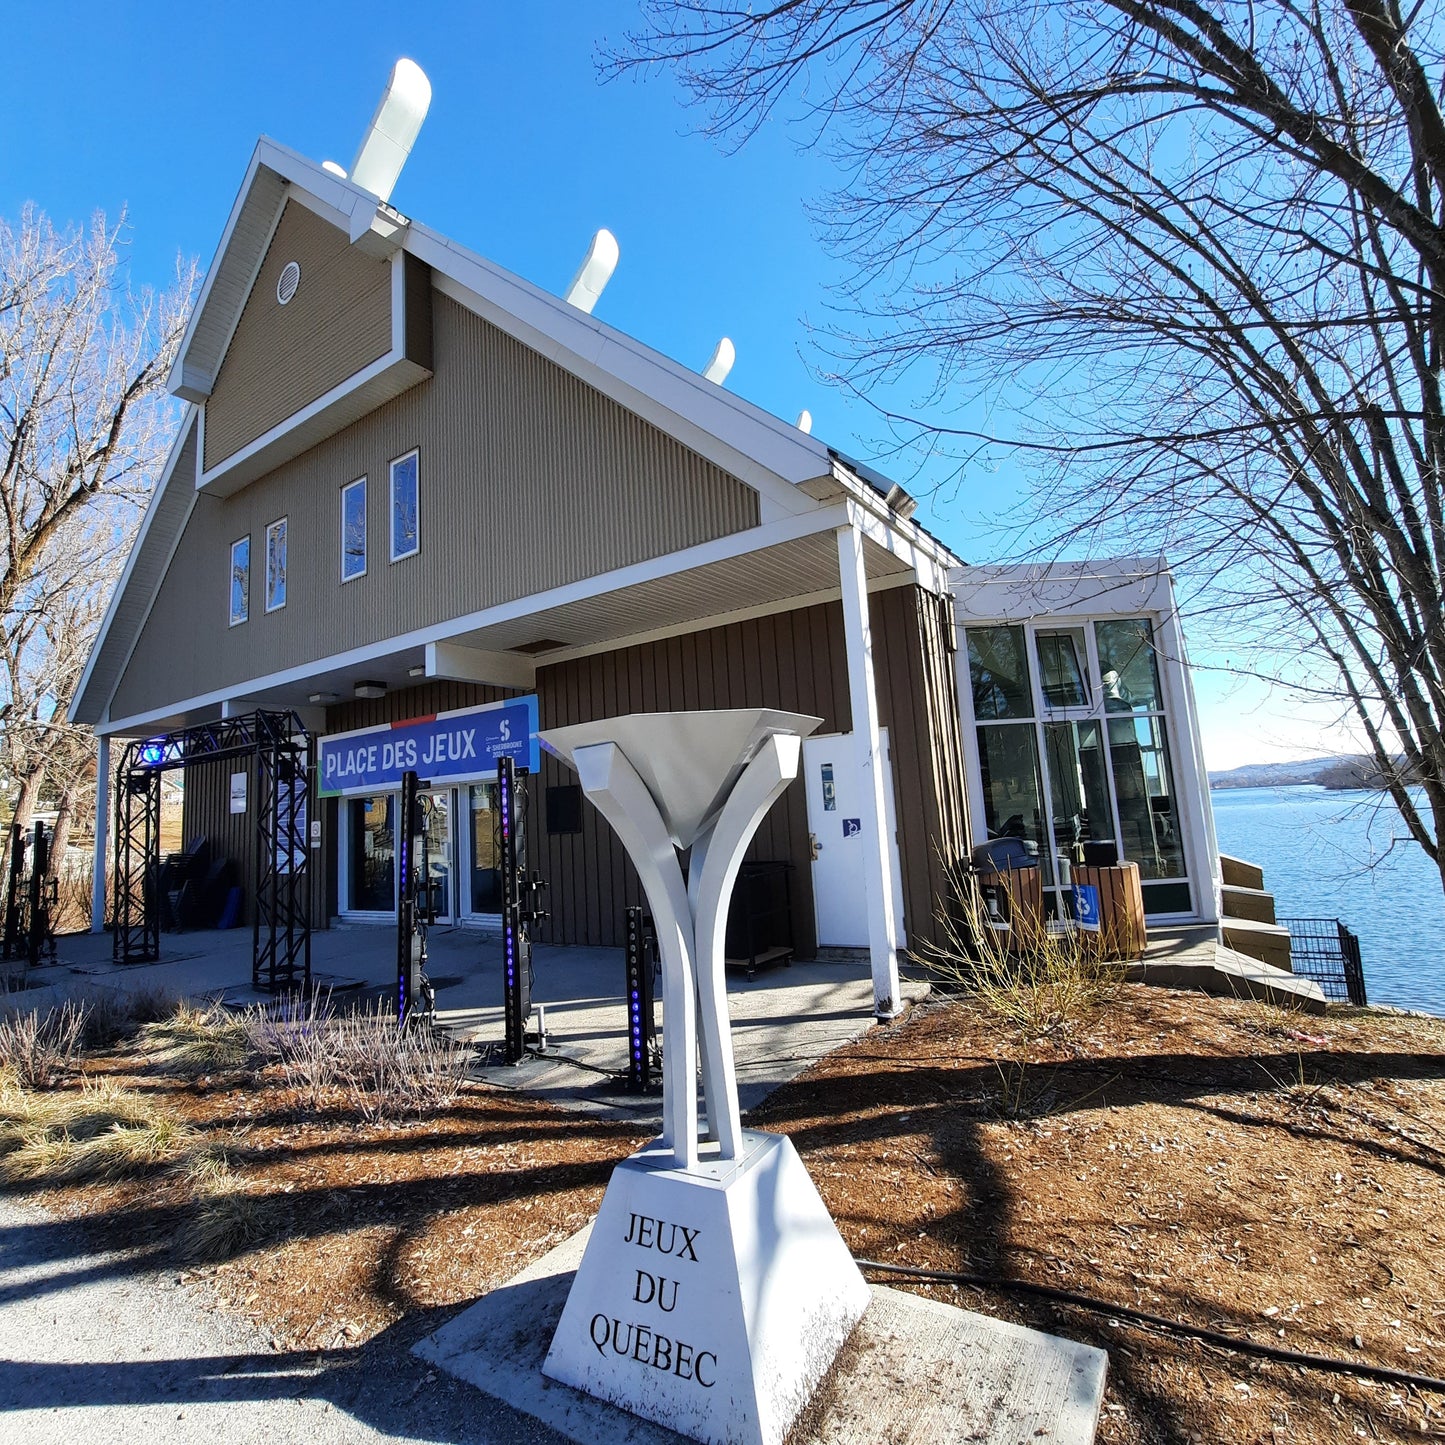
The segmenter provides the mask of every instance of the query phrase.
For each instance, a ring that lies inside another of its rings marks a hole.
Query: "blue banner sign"
[[[1100,900],[1098,888],[1092,885],[1077,885],[1073,888],[1076,922],[1082,931],[1101,932]]]
[[[533,773],[540,771],[537,698],[531,695],[481,707],[445,713],[323,738],[319,742],[320,795],[385,792],[399,787],[402,773],[414,770],[424,782],[485,779],[495,774],[499,757],[509,756]]]

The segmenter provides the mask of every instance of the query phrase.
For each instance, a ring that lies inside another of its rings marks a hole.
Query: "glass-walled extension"
[[[964,629],[983,816],[974,825],[991,840],[1014,840],[1023,854],[1039,863],[1054,914],[1062,911],[1058,889],[1068,883],[1068,864],[1116,856],[1139,865],[1147,915],[1190,916],[1197,904],[1189,875],[1169,746],[1170,718],[1161,681],[1160,656],[1154,623],[1144,616],[1093,620],[970,625]]]

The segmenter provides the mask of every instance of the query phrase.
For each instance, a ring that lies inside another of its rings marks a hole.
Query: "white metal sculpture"
[[[821,719],[766,709],[636,715],[545,731],[541,742],[576,768],[584,791],[615,830],[637,869],[653,915],[664,972],[663,1136],[615,1169],[543,1368],[546,1374],[703,1441],[778,1445],[868,1304],[869,1292],[788,1138],[741,1128],[727,1004],[724,946],[729,901],[747,847],[767,811],[798,773],[802,740]],[[708,1138],[700,1137],[697,1080],[700,1059]],[[691,849],[685,880],[678,852]]]

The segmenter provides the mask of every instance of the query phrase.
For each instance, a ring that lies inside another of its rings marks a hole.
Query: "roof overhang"
[[[97,732],[135,736],[217,716],[227,707],[306,707],[318,696],[327,702],[350,700],[358,680],[381,682],[394,691],[431,679],[459,680],[530,691],[539,668],[661,639],[836,600],[841,594],[837,530],[852,526],[862,531],[870,591],[917,584],[940,590],[945,574],[928,554],[912,546],[852,504],[840,503],[805,517],[788,519],[653,561],[490,608],[485,611],[208,693],[142,715],[103,720]]]

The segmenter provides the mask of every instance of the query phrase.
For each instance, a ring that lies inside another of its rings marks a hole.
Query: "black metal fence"
[[[1363,1006],[1367,1001],[1358,937],[1337,918],[1279,918],[1278,923],[1289,930],[1291,938],[1291,960],[1294,973],[1318,983],[1329,1000]]]

